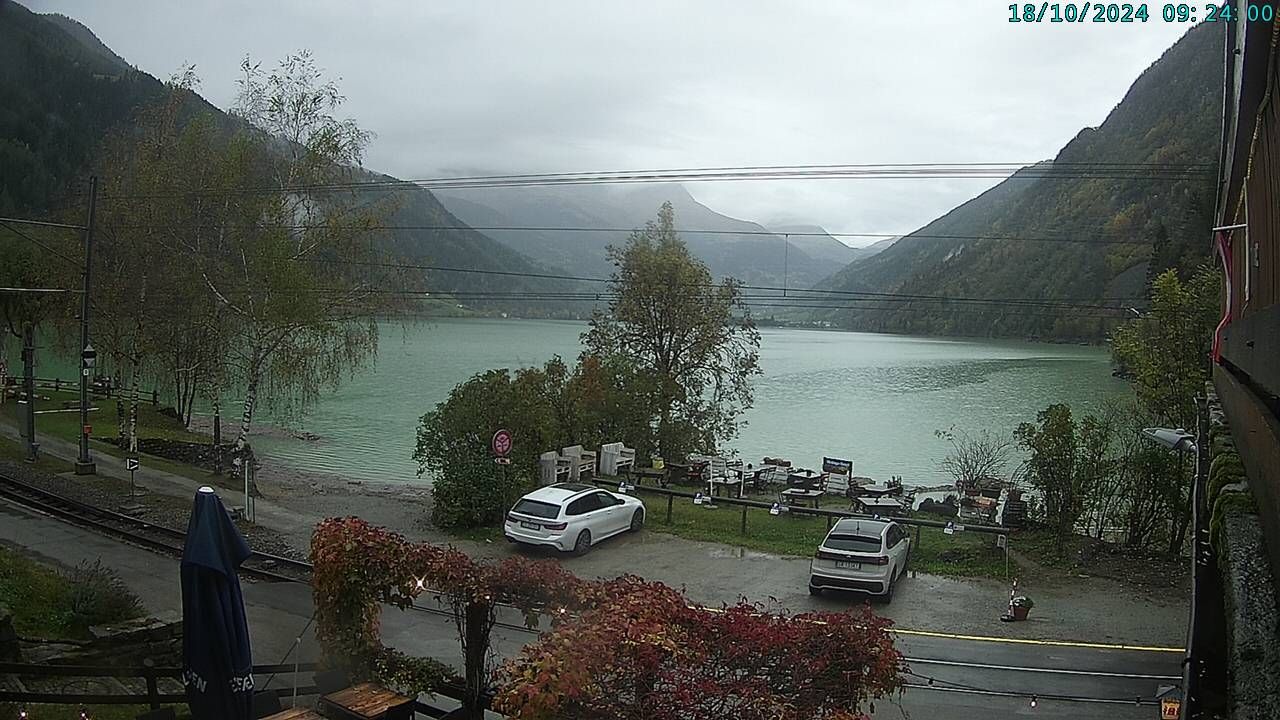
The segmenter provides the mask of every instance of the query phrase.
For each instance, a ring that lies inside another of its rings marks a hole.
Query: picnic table
[[[365,682],[320,697],[320,708],[329,708],[337,711],[339,717],[349,717],[361,720],[410,720],[413,716],[413,699],[394,692],[375,683]]]
[[[324,718],[314,710],[307,708],[292,708],[267,716],[261,720],[324,720]]]
[[[643,484],[643,480],[648,479],[652,479],[655,486],[666,486],[667,471],[665,468],[641,467],[637,468],[633,467],[627,471],[630,477],[635,478],[638,484]]]
[[[812,500],[814,509],[819,509],[820,498],[825,494],[822,490],[816,489],[788,488],[780,492],[780,503],[786,505],[790,505],[792,501],[797,501]]]

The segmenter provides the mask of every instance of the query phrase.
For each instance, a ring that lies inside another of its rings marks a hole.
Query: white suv
[[[905,529],[895,522],[884,520],[843,518],[834,525],[811,560],[809,587],[810,594],[818,595],[824,590],[849,590],[870,593],[887,602],[891,601],[897,579],[905,573],[911,547],[911,541]]]
[[[637,497],[617,494],[579,483],[560,483],[541,488],[523,496],[507,515],[503,531],[508,541],[533,545],[547,545],[580,555],[586,553],[594,543],[628,530],[639,530],[643,525],[646,511],[643,504]]]

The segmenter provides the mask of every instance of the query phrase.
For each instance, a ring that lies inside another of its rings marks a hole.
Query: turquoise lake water
[[[854,459],[856,473],[881,479],[900,474],[908,484],[928,485],[948,481],[937,466],[947,447],[933,432],[950,427],[1009,430],[1052,402],[1066,402],[1084,410],[1128,391],[1125,384],[1111,376],[1108,353],[1103,348],[1004,341],[938,339],[874,334],[763,328],[760,360],[764,373],[755,380],[755,405],[746,415],[747,425],[729,447],[749,463],[767,455],[785,457],[800,465],[817,466],[825,454]],[[319,436],[315,441],[263,437],[254,442],[260,451],[291,465],[373,480],[416,481],[416,467],[411,457],[417,420],[469,376],[486,368],[535,366],[558,354],[570,361],[578,354],[583,323],[567,321],[446,319],[384,327],[377,363],[319,402],[308,416],[289,425]]]
[[[750,463],[766,455],[785,457],[802,466],[818,466],[824,455],[854,459],[856,474],[882,479],[901,474],[908,485],[930,485],[949,481],[936,467],[947,446],[933,431],[950,428],[1009,430],[1052,402],[1066,402],[1079,409],[1092,409],[1108,398],[1128,393],[1126,384],[1112,377],[1106,348],[991,340],[946,339],[828,331],[762,328],[761,375],[754,380],[755,405],[745,416],[747,424],[728,448]],[[258,451],[291,466],[336,473],[363,480],[418,481],[412,455],[418,418],[446,397],[451,387],[488,368],[537,366],[558,353],[569,362],[578,355],[584,322],[480,319],[441,319],[383,326],[377,361],[325,396],[304,418],[259,417],[260,423],[283,424],[318,436],[312,442],[288,437],[260,437],[253,440]],[[46,359],[37,375],[74,378],[74,367]],[[16,368],[16,346],[9,342],[11,368]],[[234,406],[224,410],[231,419],[239,412]]]

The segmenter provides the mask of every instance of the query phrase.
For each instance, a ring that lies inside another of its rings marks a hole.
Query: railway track
[[[181,557],[185,540],[184,531],[71,499],[4,475],[0,473],[0,497],[14,503],[43,513],[65,522],[96,531],[163,554]],[[253,579],[277,582],[310,582],[311,563],[280,556],[254,551],[240,568],[242,574]]]
[[[98,507],[56,494],[0,473],[0,499],[40,512],[67,523],[92,530],[159,553],[180,558],[183,551],[185,531]],[[284,556],[254,551],[240,567],[240,575],[257,580],[310,584],[312,573],[311,563]],[[452,611],[415,604],[411,608],[417,611],[452,618]],[[537,635],[542,632],[521,625],[498,621],[496,627]]]

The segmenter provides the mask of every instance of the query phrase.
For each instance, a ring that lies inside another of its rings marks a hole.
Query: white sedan
[[[562,551],[571,551],[578,555],[585,554],[593,544],[628,530],[636,531],[642,528],[646,516],[643,502],[634,496],[617,494],[589,485],[577,483],[560,483],[541,488],[525,495],[514,505],[506,517],[504,533],[508,541],[525,544],[550,546]]]

